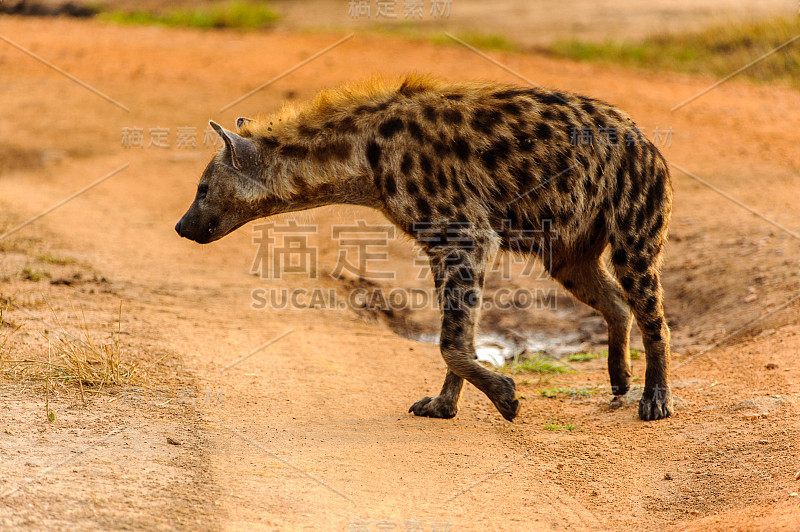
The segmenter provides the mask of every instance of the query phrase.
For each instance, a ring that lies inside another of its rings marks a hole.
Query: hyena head
[[[210,125],[222,138],[224,145],[207,166],[200,180],[194,201],[175,227],[176,232],[181,236],[202,244],[218,240],[246,223],[259,217],[285,211],[282,207],[283,200],[270,195],[265,185],[264,164],[265,154],[257,141],[226,130],[211,120]],[[236,124],[241,127],[245,119],[240,118]]]

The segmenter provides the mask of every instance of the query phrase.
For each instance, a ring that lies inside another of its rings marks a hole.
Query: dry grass
[[[124,360],[119,340],[121,323],[121,305],[117,331],[111,332],[109,341],[99,342],[92,338],[84,315],[75,314],[79,324],[78,336],[69,333],[59,324],[58,330],[48,337],[48,351],[46,357],[17,358],[8,344],[8,333],[4,337],[0,329],[0,374],[8,380],[20,384],[33,383],[44,384],[48,403],[50,393],[63,389],[79,390],[84,401],[86,393],[101,393],[105,387],[112,385],[125,385],[140,384],[146,380],[147,372],[141,368],[138,363]]]

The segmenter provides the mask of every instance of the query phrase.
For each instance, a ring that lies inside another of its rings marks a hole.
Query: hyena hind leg
[[[608,368],[613,395],[624,395],[629,390],[631,374],[629,347],[629,339],[632,322],[632,317],[622,289],[619,284],[607,270],[601,256],[595,256],[584,261],[568,263],[553,276],[577,299],[593,308],[603,316],[608,326]]]
[[[663,291],[660,279],[659,254],[648,255],[643,253],[631,261],[630,254],[616,252],[612,255],[616,274],[625,293],[637,323],[642,333],[646,359],[645,386],[639,406],[639,415],[642,420],[655,420],[668,417],[672,414],[673,406],[668,374],[670,361],[670,331],[664,315],[663,306]]]

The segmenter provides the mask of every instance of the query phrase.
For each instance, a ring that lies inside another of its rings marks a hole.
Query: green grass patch
[[[610,40],[596,43],[573,40],[559,41],[544,49],[547,53],[576,60],[611,63],[651,70],[668,70],[707,75],[719,78],[729,75],[768,52],[800,34],[800,16],[776,18],[758,22],[722,25],[687,34],[654,36],[641,41],[626,41]],[[761,83],[784,82],[800,90],[800,39],[742,72],[739,76]]]
[[[577,426],[572,423],[566,422],[560,422],[555,420],[551,420],[545,423],[545,430],[558,432],[561,431],[566,431],[571,432],[577,430]]]
[[[577,397],[584,397],[594,395],[602,390],[598,387],[583,386],[581,387],[551,386],[551,387],[540,389],[539,393],[545,397],[550,398],[554,398],[562,396]]]
[[[500,34],[473,32],[454,34],[454,36],[468,44],[482,51],[500,51],[509,52],[518,51],[519,47],[512,41]],[[429,37],[434,44],[445,45],[461,45],[459,42],[449,37],[443,33],[438,33]]]
[[[567,360],[571,362],[584,362],[592,360],[599,358],[607,357],[607,352],[585,352],[581,353],[573,353],[568,356]]]
[[[41,261],[49,264],[62,265],[66,265],[74,263],[74,259],[56,256],[48,253],[37,255],[37,259]]]
[[[138,11],[133,12],[119,11],[113,11],[102,13],[97,18],[121,24],[144,25],[161,25],[171,27],[216,28],[260,29],[272,25],[278,18],[277,13],[264,3],[235,0],[194,9],[174,9],[162,12]]]
[[[21,276],[25,279],[32,281],[37,282],[50,275],[47,271],[39,270],[34,269],[30,267],[25,267],[21,269]]]
[[[568,355],[567,360],[570,362],[585,362],[600,358],[608,358],[608,351],[603,351],[601,352],[587,352],[575,353]],[[641,353],[639,350],[631,348],[630,351],[630,355],[631,359],[637,360],[641,358]]]
[[[510,365],[504,366],[504,370],[514,374],[522,372],[533,372],[543,374],[556,374],[572,372],[574,371],[566,365],[551,359],[540,352],[529,357],[520,362],[518,355]]]

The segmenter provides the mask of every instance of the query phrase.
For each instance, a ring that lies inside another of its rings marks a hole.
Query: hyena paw
[[[516,417],[519,411],[520,407],[519,401],[516,397],[516,387],[513,379],[506,377],[502,377],[502,382],[499,392],[490,397],[496,407],[506,420],[511,421]]]
[[[654,390],[645,390],[639,404],[639,418],[645,421],[657,420],[669,417],[673,411],[673,404],[671,392],[668,387],[658,387]]]
[[[630,386],[628,381],[618,381],[614,379],[611,379],[611,391],[614,396],[621,396],[626,394],[629,390]]]
[[[444,400],[440,395],[433,397],[426,397],[414,403],[409,410],[409,414],[413,412],[416,416],[450,419],[456,415],[458,406],[451,401]]]

